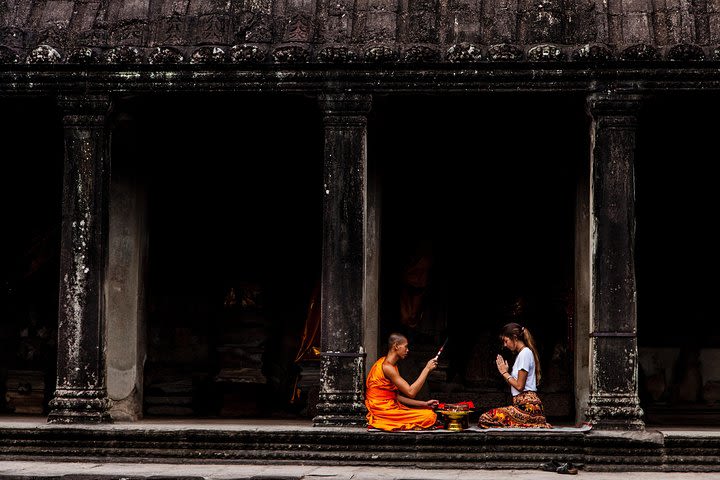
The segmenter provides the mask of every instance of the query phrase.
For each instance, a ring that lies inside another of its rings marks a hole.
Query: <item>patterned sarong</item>
[[[534,428],[552,428],[552,426],[546,422],[542,403],[536,393],[531,391],[525,391],[513,397],[513,405],[505,407],[494,408],[482,414],[479,419],[478,426],[484,428],[509,427]]]

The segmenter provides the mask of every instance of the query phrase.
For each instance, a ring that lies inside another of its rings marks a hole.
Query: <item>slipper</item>
[[[548,461],[550,462],[540,464],[539,468],[544,471],[557,472],[557,470],[560,466],[560,464],[554,460]]]
[[[574,475],[578,473],[578,469],[574,467],[573,463],[567,462],[569,463],[564,463],[559,466],[556,471],[557,473],[562,474],[569,474]]]

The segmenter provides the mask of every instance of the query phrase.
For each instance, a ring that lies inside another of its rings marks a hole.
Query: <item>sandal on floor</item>
[[[544,463],[540,464],[539,468],[544,471],[557,472],[557,470],[560,466],[560,464],[554,460]]]
[[[572,463],[568,462],[569,463],[564,463],[559,466],[556,471],[557,473],[562,474],[569,474],[574,475],[578,473],[578,470]]]

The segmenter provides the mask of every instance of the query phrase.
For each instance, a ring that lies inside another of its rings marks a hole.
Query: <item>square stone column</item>
[[[590,210],[590,391],[589,406],[586,412],[587,419],[598,428],[617,429],[644,429],[638,394],[638,361],[635,263],[634,259],[635,233],[634,161],[637,115],[642,99],[639,95],[594,94],[588,98],[587,106],[592,119],[591,133]]]
[[[325,135],[323,225],[323,258],[321,300],[321,385],[317,415],[314,420],[314,425],[365,425],[364,387],[365,375],[365,350],[363,346],[363,335],[366,316],[367,260],[374,245],[369,240],[367,225],[368,200],[366,139],[367,133],[367,116],[371,106],[371,97],[367,95],[343,94],[327,94],[320,99],[324,115]]]
[[[52,423],[97,423],[110,421],[109,408],[105,379],[105,343],[103,286],[106,263],[108,191],[110,172],[109,156],[107,152],[106,124],[110,101],[106,95],[69,95],[58,98],[63,115],[65,150],[63,191],[58,328],[57,386],[54,397],[51,401],[48,421]]]

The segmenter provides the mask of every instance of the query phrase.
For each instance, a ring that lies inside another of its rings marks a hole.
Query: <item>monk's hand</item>
[[[496,357],[496,364],[499,372],[504,375],[504,374],[508,372],[508,364],[506,360],[500,355],[498,354]]]
[[[426,401],[426,406],[431,409],[437,408],[436,407],[439,405],[439,401],[435,399],[431,399],[431,400]]]
[[[425,368],[427,368],[429,372],[430,371],[435,370],[433,369],[437,368],[438,362],[436,358],[433,358],[429,360]]]

